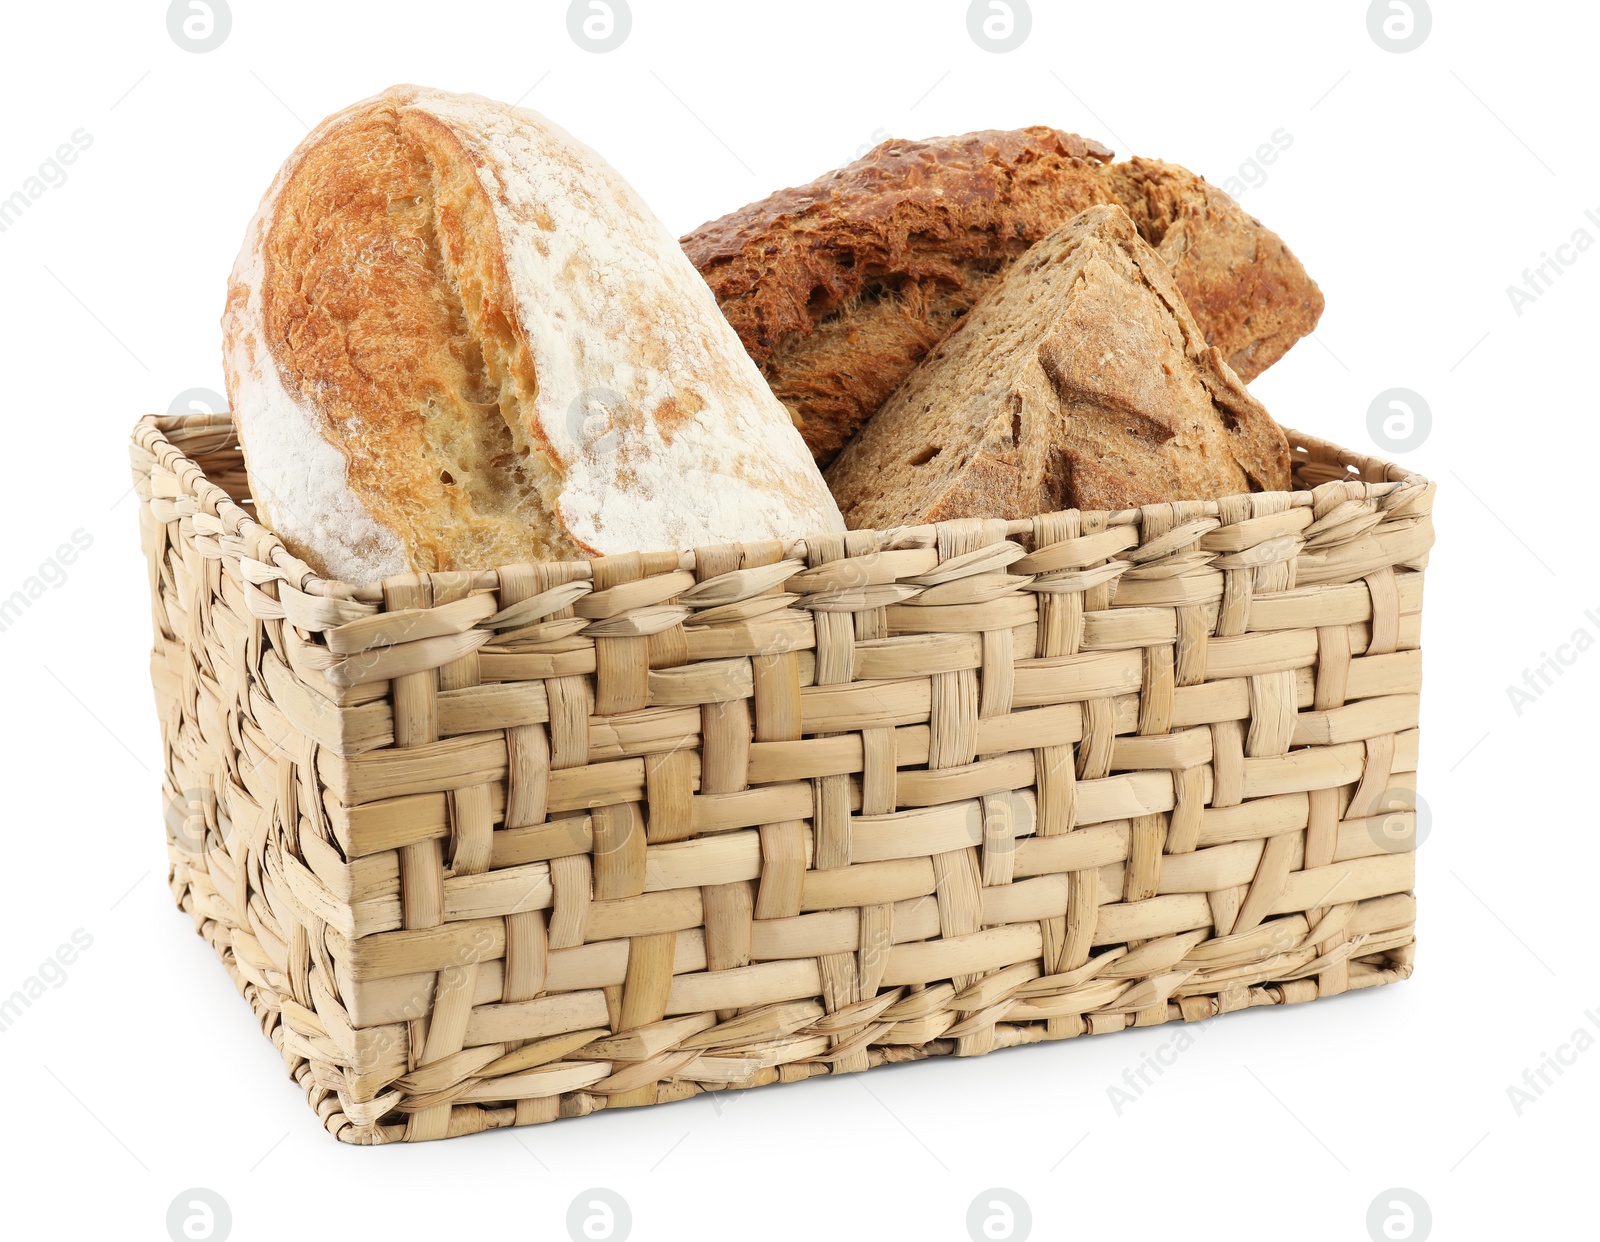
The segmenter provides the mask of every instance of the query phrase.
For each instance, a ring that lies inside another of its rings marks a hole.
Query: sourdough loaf
[[[809,534],[841,529],[840,517],[804,444],[678,245],[629,186],[597,156],[539,115],[488,100],[407,86],[394,88],[323,121],[283,166],[249,229],[232,278],[223,323],[228,387],[260,514],[298,555],[319,570],[358,584],[397,574]]]
[[[1113,166],[1111,150],[1092,140],[1042,126],[919,141],[890,140],[854,163],[803,187],[781,191],[695,230],[681,242],[820,462],[826,463],[1019,256],[1047,234],[1092,204],[1122,202],[1151,243],[1170,261],[1206,337],[1249,380],[1314,326],[1322,306],[1321,292],[1280,240],[1216,189],[1176,166],[1137,160]]]
[[[1115,510],[1144,504],[1287,488],[1290,460],[1285,436],[1213,347],[1207,345],[1169,270],[1120,206],[1091,207],[1033,247],[994,285],[841,453],[826,475],[849,526],[879,528],[972,516],[1019,518],[1062,509]]]

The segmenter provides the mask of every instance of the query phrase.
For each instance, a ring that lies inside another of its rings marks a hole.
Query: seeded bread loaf
[[[842,529],[839,515],[803,442],[676,242],[633,191],[605,162],[538,114],[476,97],[398,86],[324,121],[283,166],[249,229],[231,281],[224,321],[226,378],[260,516],[312,567],[358,584],[397,574],[813,534]]]
[[[1177,166],[1138,160],[1113,166],[1111,150],[1077,135],[1040,126],[919,141],[889,140],[859,160],[807,186],[784,190],[703,226],[681,242],[820,463],[826,464],[1023,251],[1092,204],[1123,202],[1148,240],[1169,261],[1207,339],[1249,380],[1314,326],[1322,306],[1321,292],[1281,241],[1215,188]]]
[[[1285,436],[1201,332],[1169,270],[1119,206],[1090,208],[1033,247],[999,279],[834,461],[826,476],[850,528],[882,528],[971,516],[1019,518],[1062,509],[1115,510],[1144,504],[1287,488],[1290,457]]]

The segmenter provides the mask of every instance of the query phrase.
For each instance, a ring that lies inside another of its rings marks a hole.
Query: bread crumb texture
[[[922,141],[889,140],[855,162],[802,187],[783,190],[696,230],[681,240],[753,357],[821,463],[829,461],[1027,249],[1089,206],[1122,204],[1149,243],[1168,261],[1207,341],[1248,381],[1313,328],[1323,307],[1320,291],[1282,241],[1216,188],[1179,166],[1139,159],[1112,165],[1112,151],[1092,139],[1042,126],[1009,131],[992,130]]]
[[[1067,508],[1114,510],[1170,500],[1210,498],[1289,486],[1289,456],[1286,437],[1199,330],[1169,271],[1120,206],[1091,207],[1028,251],[964,318],[835,461],[826,476],[851,528],[876,528],[969,516],[1019,518]]]

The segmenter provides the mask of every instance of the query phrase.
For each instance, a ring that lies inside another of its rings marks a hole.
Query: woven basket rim
[[[184,493],[211,506],[226,531],[251,542],[257,555],[245,557],[262,582],[281,581],[306,594],[367,604],[383,603],[385,582],[414,581],[411,573],[359,585],[326,576],[293,554],[276,533],[213,481],[193,458],[168,439],[168,432],[182,430],[192,435],[221,435],[209,453],[241,448],[231,412],[141,416],[132,432],[133,445],[147,452],[184,486]],[[1286,496],[1288,508],[1315,507],[1325,502],[1329,489],[1359,488],[1366,498],[1378,498],[1434,485],[1426,476],[1381,458],[1357,453],[1316,436],[1284,426],[1291,452],[1291,466],[1305,462],[1344,466],[1350,475],[1306,490],[1249,493],[1245,496]],[[856,537],[877,537],[880,551],[932,545],[939,524],[925,524],[849,532]],[[1166,509],[1173,503],[1200,507],[1195,512],[1204,517],[1218,517],[1228,498],[1164,503],[1106,513],[1107,526],[1141,525],[1146,509]],[[1033,534],[1039,522],[1057,515],[1051,512],[1021,519],[1006,519],[1004,538]],[[505,565],[474,571],[473,590],[496,589]],[[567,567],[575,579],[590,579],[592,558],[538,563]],[[802,537],[785,543],[784,559],[806,560],[810,539]],[[697,549],[659,549],[657,554],[678,554],[680,568],[693,569]],[[1371,481],[1373,475],[1382,475],[1383,482]]]

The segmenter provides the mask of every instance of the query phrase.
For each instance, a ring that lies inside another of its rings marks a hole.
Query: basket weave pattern
[[[1396,467],[1293,434],[1297,491],[1011,521],[962,520],[911,529],[401,578],[362,590],[320,578],[250,516],[242,461],[226,416],[141,421],[132,451],[156,630],[152,670],[165,747],[164,793],[173,895],[221,957],[331,1134],[355,1144],[432,1139],[948,1053],[958,1055],[1315,998],[1400,979],[1411,973],[1420,614],[1433,485]]]

